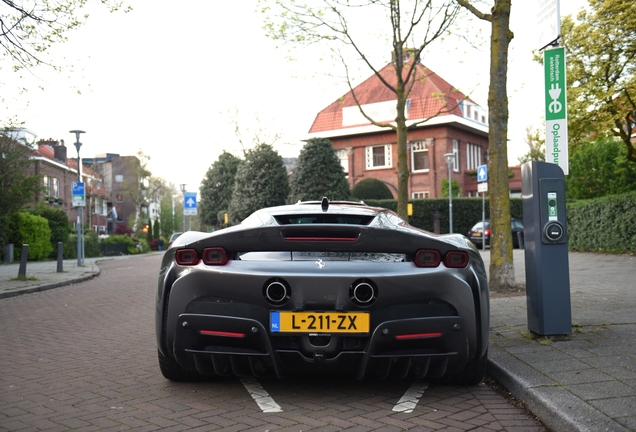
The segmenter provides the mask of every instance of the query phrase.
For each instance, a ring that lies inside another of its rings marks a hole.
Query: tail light
[[[484,232],[484,236],[488,236],[488,238],[491,234],[491,230],[490,229],[486,229]]]
[[[445,266],[449,268],[463,268],[467,266],[469,261],[469,257],[467,253],[463,251],[451,251],[446,253],[444,260]]]
[[[415,255],[414,262],[417,267],[433,268],[438,266],[440,264],[441,258],[439,251],[433,250],[418,250]]]
[[[219,248],[207,248],[203,250],[202,257],[203,262],[207,265],[220,266],[225,265],[228,260],[226,251],[222,248],[218,247]]]
[[[198,255],[195,249],[182,249],[175,252],[175,259],[178,265],[196,265],[198,262]]]

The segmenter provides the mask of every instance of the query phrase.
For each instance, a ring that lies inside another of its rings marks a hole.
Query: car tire
[[[451,385],[477,385],[484,379],[488,361],[488,350],[481,359],[469,361],[464,368],[458,374],[447,374],[441,378],[440,383]]]
[[[161,372],[164,377],[168,380],[182,382],[196,382],[210,380],[206,376],[200,375],[197,371],[187,370],[183,368],[171,358],[165,356],[158,351],[158,359]]]

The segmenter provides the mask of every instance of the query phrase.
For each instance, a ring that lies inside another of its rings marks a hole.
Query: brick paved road
[[[252,383],[261,388],[280,408],[280,412],[264,412],[247,389],[250,383],[233,378],[202,384],[171,383],[162,377],[157,364],[154,331],[154,293],[160,256],[156,255],[102,262],[100,277],[83,283],[34,294],[0,300],[0,430],[141,430],[313,430],[442,430],[446,431],[469,430],[544,431],[544,427],[485,385],[470,387],[428,386],[411,412],[393,412],[394,408],[409,389],[426,387],[425,383],[406,381],[360,381],[326,377],[296,377],[285,380],[260,380]]]

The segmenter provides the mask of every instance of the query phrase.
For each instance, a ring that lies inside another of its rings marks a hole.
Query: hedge
[[[624,194],[609,196],[588,200],[568,203],[567,210],[569,250],[617,253],[636,253],[636,192],[630,192]]]
[[[579,251],[617,253],[636,253],[636,191],[623,194],[610,196],[589,200],[567,202],[568,244],[570,250]],[[449,233],[449,205],[448,198],[443,199],[433,199],[411,200],[413,207],[413,216],[409,217],[409,224],[434,233],[434,212],[439,210],[440,222],[440,234]],[[453,198],[453,232],[466,235],[473,224],[482,219],[482,200],[474,198]],[[510,198],[511,217],[523,220],[522,198]],[[397,211],[397,200],[365,200],[366,204]],[[485,199],[485,218],[489,219],[489,200]]]
[[[52,253],[53,249],[50,241],[51,233],[47,219],[43,217],[24,212],[18,212],[13,215],[10,222],[10,233],[11,237],[10,241],[14,243],[14,253],[16,261],[21,258],[22,244],[29,244],[28,255],[28,260],[40,260],[46,258]]]

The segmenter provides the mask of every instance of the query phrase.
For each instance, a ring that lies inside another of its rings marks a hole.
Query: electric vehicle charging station
[[[572,334],[567,224],[565,198],[565,183],[563,170],[557,164],[532,161],[522,165],[522,197],[525,244],[526,289],[528,329],[539,335],[562,335]]]

